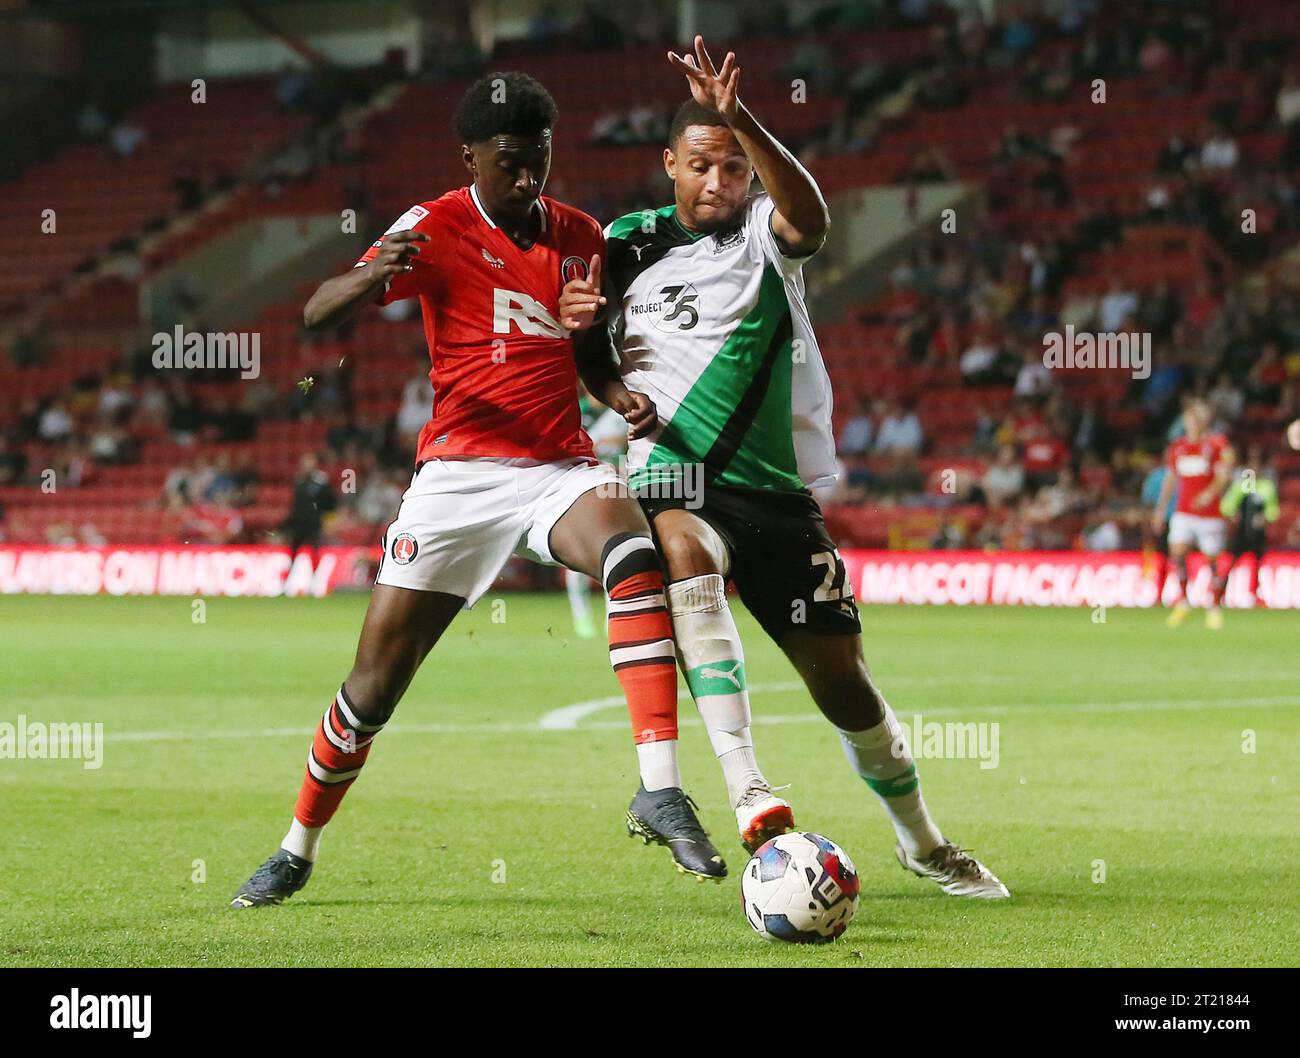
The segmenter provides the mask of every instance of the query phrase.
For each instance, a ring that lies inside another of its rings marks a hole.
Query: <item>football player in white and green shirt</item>
[[[740,68],[731,52],[717,70],[697,36],[694,56],[668,58],[688,79],[692,97],[675,115],[663,161],[676,193],[673,205],[620,217],[606,229],[606,258],[591,262],[588,279],[569,282],[560,303],[562,324],[580,335],[575,347],[585,383],[596,398],[613,404],[626,388],[647,394],[657,407],[658,426],[628,449],[629,480],[649,515],[669,576],[668,602],[684,673],[720,762],[743,844],[749,850],[794,826],[792,807],[773,793],[755,761],[742,646],[727,601],[724,579],[730,576],[748,609],[788,657],[824,714],[837,728],[851,765],[879,797],[896,831],[901,865],[956,895],[1002,899],[1009,891],[990,871],[943,836],[927,810],[902,726],[874,684],[864,662],[859,615],[841,561],[810,488],[833,482],[836,471],[831,425],[831,388],[803,299],[802,264],[822,246],[830,222],[826,204],[812,176],[758,123],[737,96]],[[765,192],[749,192],[756,172]]]

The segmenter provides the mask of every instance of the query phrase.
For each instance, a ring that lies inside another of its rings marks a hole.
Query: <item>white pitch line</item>
[[[625,706],[625,699],[623,695],[611,695],[576,703],[548,711],[538,722],[538,727],[544,730],[571,730],[577,728],[579,722],[587,716],[616,706]],[[749,689],[754,692],[795,691],[804,688],[803,682],[789,681],[787,682],[756,685]],[[683,689],[678,692],[678,701],[692,701],[689,690]]]
[[[1295,696],[1276,696],[1210,700],[1136,700],[1132,701],[1053,704],[1033,703],[1021,706],[941,707],[916,711],[923,717],[960,716],[970,721],[986,716],[1037,715],[1066,713],[1085,714],[1198,711],[1250,708],[1300,708],[1300,699]],[[577,727],[510,722],[467,724],[389,724],[384,732],[402,734],[470,734],[533,733],[560,730],[602,731],[623,729],[629,725],[625,718],[614,721],[600,721]],[[285,737],[308,738],[314,729],[304,727],[211,731],[107,732],[104,741],[117,742],[203,741]],[[821,724],[826,722],[819,713],[796,715],[758,715],[753,717],[754,726]],[[698,727],[702,724],[696,716],[683,716],[679,723],[685,727]],[[788,689],[786,684],[755,685],[754,690]],[[914,713],[901,713],[900,720],[910,721]],[[620,697],[612,700],[620,706],[624,700]]]

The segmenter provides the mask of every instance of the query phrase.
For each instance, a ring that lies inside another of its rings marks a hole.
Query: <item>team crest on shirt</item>
[[[588,273],[588,264],[581,256],[568,256],[561,265],[561,284],[571,281],[587,279]]]
[[[712,250],[712,254],[719,254],[730,248],[743,244],[745,237],[744,227],[737,227],[730,230],[717,232],[713,235],[714,244]]]
[[[418,555],[418,543],[412,534],[408,532],[402,532],[395,537],[390,548],[390,553],[394,562],[400,565],[407,565]]]

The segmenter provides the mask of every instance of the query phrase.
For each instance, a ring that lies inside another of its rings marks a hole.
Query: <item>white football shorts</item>
[[[1220,553],[1225,548],[1227,537],[1227,523],[1223,518],[1194,515],[1182,512],[1175,512],[1170,518],[1168,540],[1169,545],[1192,545],[1205,556],[1212,557]]]
[[[516,553],[543,564],[559,564],[549,550],[550,531],[582,494],[603,486],[618,488],[624,483],[612,466],[579,457],[555,462],[498,459],[428,460],[419,468],[403,498],[396,518],[388,527],[382,540],[384,552],[375,583],[412,589],[441,592],[463,597],[469,607],[486,593],[512,555]]]

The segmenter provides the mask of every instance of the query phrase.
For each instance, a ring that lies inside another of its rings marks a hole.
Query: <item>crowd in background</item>
[[[1115,7],[1101,28],[1087,23],[1099,0],[1063,0],[1050,20],[1011,4],[990,24],[974,3],[932,25],[930,47],[917,59],[900,63],[871,49],[837,52],[831,30],[923,24],[936,12],[925,0],[878,3],[820,4],[814,26],[792,24],[781,3],[743,5],[744,33],[790,36],[789,58],[773,77],[805,79],[814,91],[835,93],[848,104],[832,123],[791,144],[807,160],[845,152],[871,156],[883,131],[914,111],[958,107],[990,68],[1014,71],[1011,92],[1020,100],[1060,101],[1094,78],[1156,74],[1170,99],[1193,93],[1226,70],[1241,78],[1242,91],[1201,126],[1183,130],[1164,144],[1137,201],[1074,202],[1067,166],[1087,137],[1069,123],[1040,133],[1009,125],[989,148],[991,172],[982,209],[965,217],[958,233],[926,241],[890,274],[886,290],[857,309],[859,323],[889,330],[897,364],[958,371],[976,409],[960,445],[927,430],[917,391],[871,392],[850,412],[837,437],[843,473],[832,498],[835,503],[981,509],[978,520],[941,519],[933,546],[1118,548],[1141,545],[1162,452],[1180,428],[1179,409],[1194,395],[1210,401],[1220,431],[1236,437],[1252,408],[1269,407],[1276,432],[1300,413],[1300,297],[1277,276],[1246,291],[1232,278],[1293,243],[1300,226],[1300,196],[1290,175],[1300,163],[1300,58],[1292,41],[1232,20],[1230,7],[1143,5],[1140,11]],[[321,355],[311,386],[280,390],[264,380],[230,386],[193,376],[162,378],[148,364],[147,349],[134,349],[115,367],[42,401],[24,400],[15,426],[0,435],[0,486],[35,483],[46,468],[71,488],[96,484],[101,468],[133,465],[150,439],[164,437],[194,448],[249,441],[267,421],[310,421],[324,427],[321,449],[303,453],[280,537],[305,546],[323,539],[369,539],[394,508],[410,474],[410,453],[433,399],[423,356],[415,358],[395,417],[360,414],[348,365]],[[259,538],[240,515],[259,501],[259,469],[248,454],[231,458],[197,455],[170,468],[155,502],[177,512],[190,538],[218,543]],[[1118,277],[1097,294],[1067,293],[1087,256],[1123,245],[1127,228],[1166,223],[1194,224],[1213,238],[1203,277],[1137,290]],[[1152,372],[1110,398],[1080,397],[1043,363],[1043,334],[1071,325],[1080,331],[1140,331],[1152,335]],[[275,84],[273,105],[310,112],[316,120],[298,152],[279,154],[263,175],[268,194],[330,160],[356,158],[359,142],[329,122],[352,97],[347,84],[287,69]],[[617,20],[593,3],[575,19],[544,10],[530,29],[531,48],[671,42],[674,28],[657,5],[643,4]],[[618,111],[593,111],[590,143],[662,144],[670,114],[649,102]],[[466,25],[452,26],[416,76],[433,81],[476,74],[488,64]],[[124,119],[111,119],[92,99],[77,122],[79,136],[106,140],[121,157],[148,148],[147,134]],[[658,197],[644,187],[604,188],[575,203],[604,221]],[[924,148],[912,158],[901,180],[915,184],[958,176],[942,149]],[[1050,212],[1075,207],[1072,225],[1027,229],[998,219],[1012,207]],[[183,169],[176,177],[189,207],[199,204],[219,178]],[[201,315],[202,292],[178,289],[163,316]],[[40,365],[40,336],[24,335],[9,350],[16,365]],[[1048,61],[1039,45],[1065,34],[1076,39],[1064,62]],[[1263,134],[1281,138],[1277,155],[1261,158],[1242,144]],[[326,468],[354,468],[358,488],[343,492]],[[1243,209],[1255,210],[1257,231],[1249,238],[1240,223]],[[1238,453],[1270,474],[1271,453]],[[1010,407],[981,397],[1010,386]],[[1124,430],[1112,426],[1116,406],[1129,412]],[[403,320],[410,309],[394,305],[385,315]],[[828,361],[854,353],[827,347]]]

